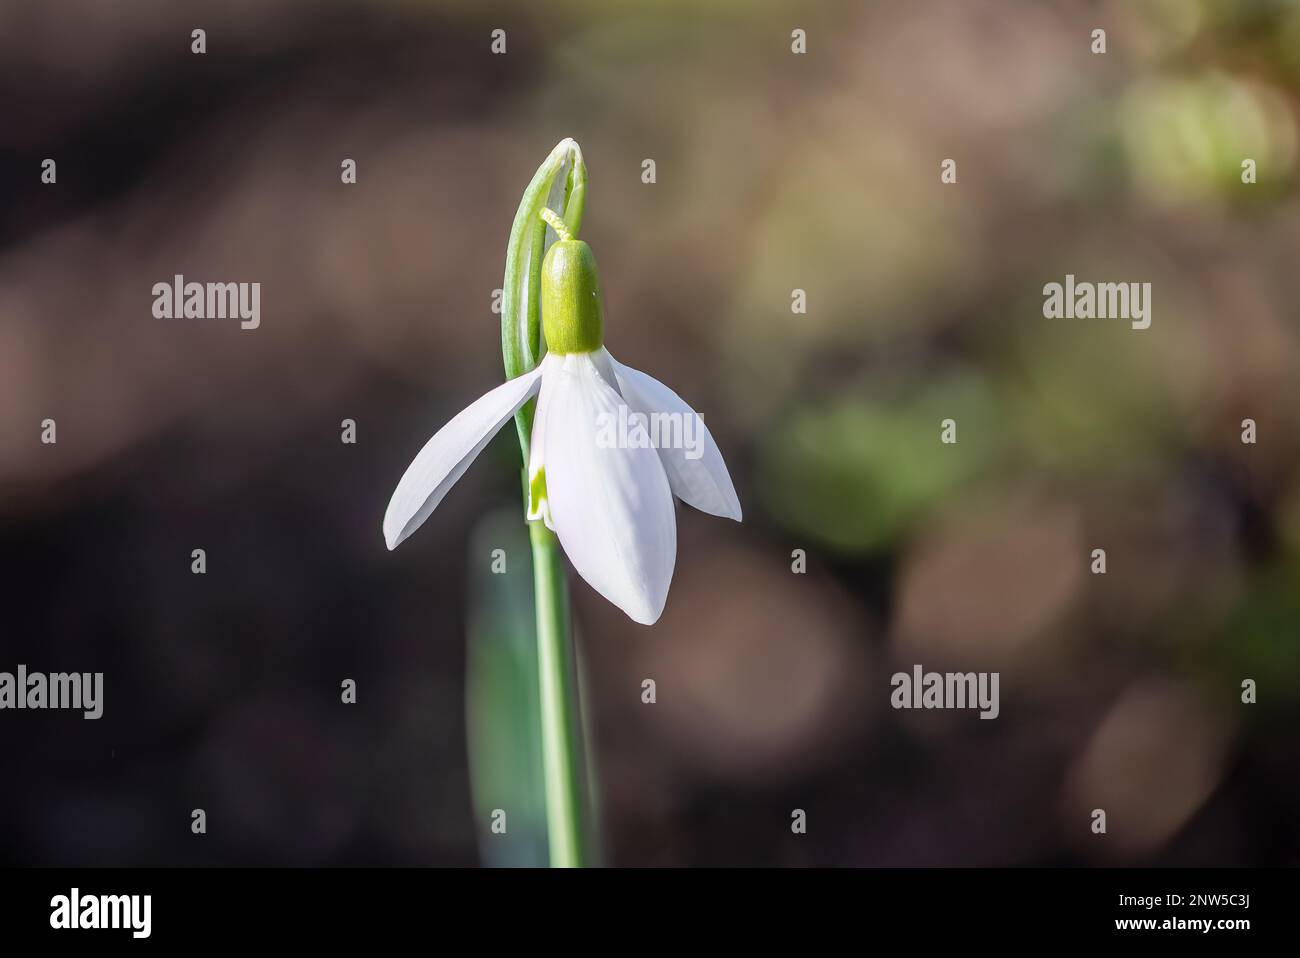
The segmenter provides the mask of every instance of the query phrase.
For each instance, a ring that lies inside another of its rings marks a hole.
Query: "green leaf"
[[[534,607],[529,536],[514,507],[503,508],[480,519],[470,537],[469,612],[466,688],[466,719],[472,798],[482,862],[494,867],[539,867],[548,864],[548,838],[543,774],[537,649],[533,621]],[[493,812],[499,809],[506,813],[506,834],[492,832]],[[493,549],[501,549],[506,572],[493,572]]]
[[[565,139],[556,146],[537,170],[523,195],[513,223],[506,254],[502,309],[502,352],[506,378],[512,379],[535,368],[542,354],[540,311],[540,280],[547,228],[540,216],[560,172],[567,167],[564,191],[564,217],[576,237],[580,225],[585,202],[587,176],[580,149],[572,139]],[[515,415],[521,451],[527,463],[535,401],[530,401]]]

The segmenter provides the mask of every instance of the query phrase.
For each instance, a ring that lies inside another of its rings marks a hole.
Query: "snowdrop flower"
[[[676,393],[649,375],[619,363],[604,349],[602,299],[595,260],[587,243],[569,237],[562,221],[548,210],[544,215],[560,237],[545,255],[541,273],[541,312],[547,352],[536,368],[498,386],[465,408],[427,442],[403,475],[389,503],[383,526],[388,549],[393,549],[423,523],[500,428],[535,395],[538,399],[528,462],[528,519],[543,521],[556,535],[577,572],[598,592],[638,623],[652,624],[661,616],[677,558],[674,495],[702,512],[741,521],[741,507],[721,453],[702,420]],[[653,444],[644,423],[662,419],[664,413],[680,423],[692,418],[698,438],[688,449]],[[601,438],[601,430],[611,422],[629,423],[628,434],[615,444]]]

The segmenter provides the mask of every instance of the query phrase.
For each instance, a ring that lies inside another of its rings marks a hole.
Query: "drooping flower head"
[[[559,238],[546,253],[541,269],[541,312],[545,354],[536,368],[500,385],[467,407],[432,437],[409,466],[392,497],[383,524],[389,550],[419,527],[496,433],[533,397],[538,396],[529,445],[527,519],[542,522],[555,533],[577,572],[602,595],[639,623],[654,624],[663,611],[677,556],[674,496],[704,512],[741,521],[741,508],[723,458],[701,417],[668,387],[644,373],[618,363],[605,348],[602,293],[594,254],[586,243],[571,236],[564,221],[548,209],[542,214]]]

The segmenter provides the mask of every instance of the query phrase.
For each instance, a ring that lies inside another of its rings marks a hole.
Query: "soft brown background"
[[[522,813],[509,845],[479,852],[466,729],[466,637],[488,546],[515,524],[475,526],[517,503],[517,446],[507,429],[413,540],[387,554],[379,524],[394,483],[425,438],[501,377],[498,318],[489,310],[515,205],[540,159],[565,135],[580,140],[592,175],[584,233],[602,264],[610,351],[670,384],[707,417],[747,510],[740,526],[681,509],[679,567],[663,621],[644,630],[574,580],[608,861],[615,864],[1294,864],[1300,856],[1300,330],[1300,213],[1295,192],[1300,9],[1295,3],[1130,2],[626,3],[5,2],[0,17],[0,669],[105,671],[107,714],[0,713],[0,860],[12,863],[469,863],[534,860],[536,828]],[[890,710],[890,673],[925,668],[1001,671],[1001,718]],[[151,286],[178,273],[199,281],[262,282],[262,327],[153,319]],[[1043,319],[1041,287],[1070,271],[1083,280],[1153,282],[1153,325]],[[937,442],[943,417],[959,421],[957,446]],[[1259,705],[1239,703],[1242,678],[1259,681]],[[1087,572],[1094,547],[1108,549],[1108,575]],[[1105,807],[1110,834],[1091,835],[1088,813]],[[358,681],[358,705],[339,705],[340,680]],[[208,811],[209,835],[189,834],[193,807]],[[42,158],[58,160],[57,186],[39,184]],[[1241,158],[1259,162],[1259,184],[1240,184]],[[488,53],[492,28],[508,30],[508,54]],[[357,159],[359,184],[339,183],[342,158]],[[808,30],[808,55],[790,54],[792,28]],[[58,445],[38,442],[43,418],[58,420]],[[358,421],[358,445],[339,443],[342,418]],[[808,835],[790,835],[794,807],[809,812]],[[189,53],[192,28],[207,29],[207,55]],[[790,314],[794,287],[808,290],[808,315]],[[1245,416],[1258,421],[1258,445],[1238,441]],[[642,158],[657,159],[658,184],[640,183]],[[958,184],[938,182],[945,157],[958,160]],[[640,703],[642,678],[657,679],[658,704]],[[808,550],[808,575],[790,574],[794,548]],[[209,574],[190,575],[190,550],[202,547]],[[1108,29],[1108,53],[1088,51],[1096,26]]]

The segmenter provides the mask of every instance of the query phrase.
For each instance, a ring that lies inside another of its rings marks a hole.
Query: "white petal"
[[[693,507],[710,514],[740,521],[742,517],[741,507],[722,455],[703,419],[672,390],[649,375],[617,362],[610,357],[620,392],[632,410],[650,416],[656,413],[674,415],[682,430],[673,434],[691,439],[692,448],[674,448],[660,439],[659,453],[674,494]]]
[[[549,499],[545,496],[541,497],[535,508],[532,499],[532,486],[538,474],[545,468],[546,425],[546,412],[555,381],[554,377],[548,378],[544,373],[534,417],[532,432],[530,438],[530,452],[528,468],[528,485],[529,504],[526,514],[527,519],[532,520],[542,519],[548,528],[555,530],[549,507]],[[562,357],[548,353],[541,365],[562,363]]]
[[[647,443],[638,449],[622,443],[604,449],[598,442],[598,425],[602,414],[617,418],[621,397],[600,376],[589,354],[568,354],[546,372],[553,391],[548,398],[545,459],[551,512],[562,545],[578,573],[597,591],[639,623],[652,625],[662,613],[676,560],[676,527],[672,494],[659,457]]]
[[[384,519],[383,528],[387,546],[391,550],[419,527],[496,433],[537,390],[542,370],[540,366],[530,372],[503,383],[464,409],[433,436],[418,454],[401,479],[391,499]]]
[[[617,380],[613,358],[603,346],[591,354],[591,358],[598,372],[605,382],[613,388],[626,403],[626,397],[622,396],[621,388]]]

